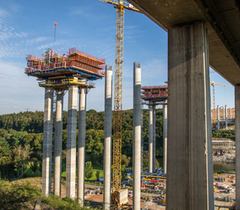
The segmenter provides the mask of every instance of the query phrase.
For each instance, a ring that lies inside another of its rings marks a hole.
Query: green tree
[[[100,177],[100,171],[98,169],[96,172],[96,177],[98,181]]]
[[[126,167],[127,166],[123,165],[121,167],[121,181],[124,181],[126,177],[126,173],[127,175],[126,171]]]
[[[91,161],[87,161],[85,165],[85,176],[88,180],[89,179],[93,176],[93,171],[92,162]]]
[[[125,165],[127,168],[129,166],[131,159],[130,157],[127,157],[124,153],[121,157],[121,165]]]
[[[21,176],[23,176],[23,172],[24,166],[26,163],[26,159],[27,161],[30,157],[30,155],[32,152],[29,145],[25,145],[25,147],[23,147],[20,145],[12,150],[14,157],[15,164],[17,168],[17,177],[19,177],[19,166],[23,166],[21,168]]]
[[[5,139],[1,137],[0,138],[0,171],[2,176],[8,175],[9,170],[11,170],[12,162],[12,158],[11,151],[9,145]]]

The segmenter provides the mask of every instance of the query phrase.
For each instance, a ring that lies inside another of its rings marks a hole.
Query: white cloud
[[[10,62],[0,62],[0,75],[1,79],[0,88],[1,89],[0,96],[1,100],[0,101],[0,114],[11,113],[13,110],[17,112],[23,111],[28,107],[33,107],[42,110],[41,107],[43,108],[43,93],[42,88],[38,87],[38,82],[37,84],[36,78],[31,77],[27,77],[24,73],[24,67],[25,67],[24,63]]]
[[[26,44],[30,44],[29,45],[41,42],[47,40],[47,37],[38,37],[36,38],[30,39],[26,41]]]
[[[5,10],[1,8],[0,9],[0,18],[3,19],[7,18],[9,15],[9,13]]]

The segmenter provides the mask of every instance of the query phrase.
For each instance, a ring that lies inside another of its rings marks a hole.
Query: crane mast
[[[113,140],[113,191],[117,191],[121,189],[121,164],[122,142],[122,92],[123,70],[123,58],[124,24],[124,8],[120,3],[120,5],[116,7],[117,11],[116,22],[116,37],[115,60],[115,69],[114,92],[114,107]]]
[[[215,106],[215,85],[220,85],[226,87],[232,87],[232,86],[219,83],[211,81],[210,80],[210,84],[211,84],[213,88],[212,90],[213,94],[212,92],[213,104],[213,109],[217,108]]]
[[[111,4],[115,7],[117,12],[116,19],[116,35],[115,58],[115,69],[114,92],[114,107],[113,130],[113,192],[121,190],[121,164],[122,142],[122,97],[123,75],[123,58],[124,36],[124,13],[125,13],[124,9],[133,10],[131,11],[141,12],[130,4],[122,0],[98,0],[100,1]]]

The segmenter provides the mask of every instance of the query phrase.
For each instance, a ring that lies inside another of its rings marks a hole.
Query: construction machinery
[[[166,193],[162,196],[160,196],[160,200],[159,203],[163,205],[166,205]]]
[[[215,85],[220,85],[226,87],[234,87],[232,86],[223,84],[211,81],[210,80],[210,84],[211,84],[213,88],[212,91],[213,91],[212,95],[213,101],[213,109],[217,108],[215,106]]]
[[[114,198],[113,203],[117,204],[120,208],[120,202],[117,198],[119,198],[119,194],[121,189],[121,164],[122,142],[122,92],[123,70],[123,53],[124,31],[124,13],[125,13],[124,9],[126,9],[137,12],[141,12],[130,4],[122,0],[98,0],[100,1],[111,4],[115,7],[117,12],[116,21],[116,37],[115,60],[115,69],[114,92],[114,107],[113,130],[113,187],[112,198]]]

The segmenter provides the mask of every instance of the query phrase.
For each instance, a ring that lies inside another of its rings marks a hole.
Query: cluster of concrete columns
[[[75,199],[76,163],[76,140],[77,118],[77,96],[79,92],[79,109],[78,142],[78,159],[77,164],[78,168],[77,183],[77,197],[81,206],[84,206],[84,191],[85,169],[85,144],[86,122],[86,88],[83,88],[73,85],[68,88],[68,109],[67,132],[67,146],[66,169],[66,196]],[[134,63],[134,93],[133,91],[134,99],[133,136],[133,209],[140,209],[141,159],[141,63]],[[105,209],[109,210],[111,202],[111,153],[112,119],[112,66],[106,65],[105,72],[105,102],[104,155],[104,197],[103,201]],[[51,191],[52,151],[53,111],[53,105],[54,89],[46,86],[45,91],[44,122],[43,135],[44,135],[43,144],[42,177],[42,191],[47,197]],[[55,195],[60,196],[61,194],[61,176],[62,154],[62,136],[63,102],[63,91],[61,90],[56,91],[57,96],[56,107],[55,137],[54,146],[54,181],[53,186]]]
[[[232,117],[231,112],[231,108],[229,108],[229,115],[228,117],[227,106],[226,104],[225,107],[222,112],[223,112],[222,122],[226,121],[225,122],[225,129],[228,129],[228,120],[231,120],[232,119],[231,115]],[[217,105],[217,111],[216,109],[217,113],[217,130],[221,129],[220,128],[220,122],[221,122],[220,118],[219,109],[219,105]]]
[[[79,93],[79,104],[78,147],[78,179],[77,196],[82,206],[84,199],[84,179],[85,157],[85,143],[86,121],[86,88],[80,87],[76,85],[71,85],[68,89],[68,109],[67,132],[67,146],[66,169],[66,196],[75,199],[76,165],[76,140],[77,118],[77,103],[78,91]],[[53,99],[54,89],[46,86],[45,91],[44,122],[43,135],[43,149],[42,172],[42,191],[47,197],[51,191],[52,157],[52,141],[53,119]],[[53,187],[55,195],[60,196],[61,194],[61,178],[62,156],[62,127],[63,105],[63,90],[57,90],[56,93],[57,97],[56,104],[55,138],[54,143],[54,180]]]
[[[149,155],[148,160],[148,171],[151,173],[155,171],[156,163],[156,106],[153,101],[152,103],[151,100],[149,103],[151,103],[149,106],[149,136],[148,151]],[[167,105],[165,105],[167,104],[163,105],[163,165],[164,173],[166,173],[167,169]],[[167,103],[167,100],[164,102]]]

